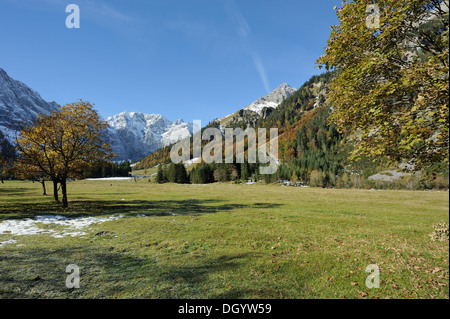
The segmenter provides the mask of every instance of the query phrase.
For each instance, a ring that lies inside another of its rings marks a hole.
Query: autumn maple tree
[[[406,163],[412,169],[433,171],[437,164],[449,164],[449,36],[448,1],[403,0],[353,1],[344,1],[342,7],[336,9],[340,24],[333,26],[324,54],[317,61],[319,67],[324,67],[328,70],[336,70],[336,76],[331,83],[328,98],[334,111],[329,119],[338,126],[339,130],[354,141],[355,146],[351,158],[357,159],[363,156],[376,159],[381,156],[387,157],[394,164]],[[374,18],[367,4],[377,4],[378,26],[367,22]]]
[[[108,145],[104,141],[104,132],[107,126],[106,122],[100,120],[100,117],[89,102],[81,101],[66,105],[48,115],[40,115],[33,125],[24,126],[16,140],[17,149],[19,153],[19,161],[24,165],[47,175],[53,182],[55,199],[58,200],[58,184],[60,184],[62,193],[62,207],[68,207],[67,192],[67,179],[81,177],[84,169],[94,162],[101,160],[107,160],[113,156]]]

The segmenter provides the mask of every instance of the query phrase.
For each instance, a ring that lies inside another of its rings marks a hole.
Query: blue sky
[[[131,111],[162,114],[172,121],[181,118],[187,121],[202,120],[203,124],[244,107],[284,82],[297,88],[313,75],[321,73],[315,66],[315,61],[322,53],[331,30],[330,26],[338,23],[334,8],[342,2],[327,0],[309,1],[289,0],[160,0],[0,0],[0,66],[12,77],[23,82],[40,93],[45,100],[66,104],[81,99],[92,102],[104,118],[126,110]],[[66,5],[76,3],[80,9],[80,29],[66,29]]]

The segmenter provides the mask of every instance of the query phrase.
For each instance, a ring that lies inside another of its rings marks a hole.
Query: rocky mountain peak
[[[269,94],[254,102],[249,106],[254,106],[257,104],[262,104],[263,102],[270,103],[269,107],[272,107],[273,103],[277,105],[273,107],[276,107],[288,97],[293,94],[296,90],[285,83],[283,83],[270,93]]]
[[[47,102],[36,92],[23,83],[13,79],[8,75],[4,69],[0,68],[0,129],[8,139],[12,140],[15,136],[15,134],[24,124],[37,118],[38,114],[47,114],[58,109],[59,105],[55,102]]]
[[[109,125],[109,142],[113,150],[117,155],[117,160],[132,159],[139,159],[144,157],[160,148],[174,143],[183,138],[190,136],[193,128],[191,123],[186,123],[181,119],[172,122],[160,114],[147,114],[139,112],[132,112],[126,111],[107,118],[106,121]]]
[[[269,114],[271,110],[276,108],[287,98],[297,91],[286,83],[283,83],[274,90],[267,95],[258,99],[247,106],[241,109],[236,112],[224,117],[217,120],[221,125],[222,127],[226,126],[232,122],[247,121],[249,124],[254,122],[261,117],[265,117]]]
[[[280,104],[288,97],[293,94],[297,90],[284,83],[267,95],[255,101],[243,109],[246,111],[251,111],[257,113],[261,113],[264,107],[272,108],[276,108]]]

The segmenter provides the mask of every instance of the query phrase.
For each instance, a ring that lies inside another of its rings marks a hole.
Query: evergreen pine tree
[[[158,166],[158,169],[156,177],[156,182],[159,183],[164,183],[164,176],[162,166],[160,163]]]
[[[241,178],[243,182],[247,181],[249,177],[249,171],[248,164],[249,163],[245,162],[241,164]]]
[[[172,162],[169,166],[167,170],[167,177],[168,181],[172,183],[176,183],[176,164]]]
[[[185,168],[184,164],[180,163],[179,164],[175,164],[175,182],[178,183],[186,183],[188,182],[186,169]]]

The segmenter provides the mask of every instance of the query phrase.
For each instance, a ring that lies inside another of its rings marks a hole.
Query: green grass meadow
[[[140,179],[127,181],[73,181],[68,184],[69,208],[64,210],[48,196],[42,196],[41,184],[24,181],[7,181],[0,185],[0,223],[8,219],[23,219],[43,215],[60,215],[76,217],[123,215],[121,219],[95,224],[83,229],[87,234],[83,236],[57,238],[44,234],[18,236],[10,233],[0,233],[0,243],[13,239],[17,242],[0,246],[0,298],[296,298],[363,298],[367,299],[402,298],[449,298],[449,242],[432,242],[429,237],[436,222],[449,220],[449,192],[421,191],[392,191],[304,188],[256,184],[249,185],[229,184],[194,185],[156,184]],[[80,288],[66,288],[66,267],[71,263],[80,267]],[[380,288],[366,288],[366,266],[377,264],[380,270]],[[48,194],[53,192],[48,182]]]

